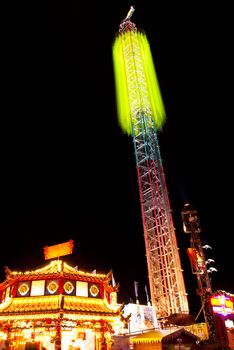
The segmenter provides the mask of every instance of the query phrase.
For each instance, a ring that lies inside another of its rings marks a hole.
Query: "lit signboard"
[[[223,295],[218,295],[211,297],[210,301],[212,306],[213,312],[216,313],[221,314],[225,316],[227,315],[234,314],[233,303],[233,301],[229,298]]]

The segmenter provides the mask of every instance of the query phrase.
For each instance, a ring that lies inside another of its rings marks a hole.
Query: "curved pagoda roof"
[[[57,319],[59,314],[62,318],[75,321],[84,320],[94,320],[105,319],[114,323],[117,319],[124,323],[123,310],[123,305],[117,305],[117,292],[120,285],[112,286],[110,283],[112,275],[112,270],[105,274],[91,273],[78,270],[77,267],[73,267],[61,260],[55,259],[42,268],[31,271],[12,271],[7,267],[5,268],[6,276],[5,281],[0,284],[0,321],[31,319],[39,320],[48,319]]]
[[[77,279],[87,281],[106,282],[108,283],[111,279],[112,273],[111,269],[107,274],[90,273],[79,270],[77,267],[73,267],[66,263],[67,262],[57,259],[50,262],[50,263],[43,267],[39,269],[28,271],[14,271],[10,270],[6,265],[5,269],[6,277],[6,281],[0,284],[0,289],[1,291],[5,284],[11,282],[9,281],[22,280],[27,279],[32,280],[44,278],[54,278],[62,275],[64,277]]]

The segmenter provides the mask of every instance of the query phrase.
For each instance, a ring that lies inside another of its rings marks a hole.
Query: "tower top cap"
[[[135,7],[133,6],[131,6],[129,12],[128,10],[127,16],[120,22],[122,23],[127,21],[130,20],[130,19],[132,16],[135,10]]]
[[[133,6],[131,6],[129,11],[128,12],[126,17],[121,21],[119,29],[119,32],[125,32],[130,30],[131,31],[136,31],[136,27],[135,24],[131,22],[131,18],[135,10],[135,7]]]
[[[125,20],[130,19],[132,15],[135,10],[135,7],[133,6],[131,6],[129,11],[128,12],[127,16],[126,16]]]

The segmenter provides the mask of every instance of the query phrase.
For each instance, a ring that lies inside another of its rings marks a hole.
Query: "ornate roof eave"
[[[9,314],[0,312],[0,320],[7,319],[14,319],[18,318],[23,319],[32,319],[30,318],[41,319],[50,318],[55,319],[59,318],[61,313],[65,313],[67,317],[65,318],[72,319],[78,318],[85,319],[92,319],[95,317],[99,318],[108,317],[115,317],[113,318],[120,317],[122,321],[122,319],[121,315],[120,315],[116,312],[96,312],[75,311],[63,310],[57,309],[59,310],[50,310],[40,311],[28,312],[24,311],[15,313],[11,313]]]
[[[11,283],[11,281],[10,280],[6,280],[1,283],[0,284],[0,291],[6,289]]]
[[[65,278],[69,278],[89,281],[96,282],[101,282],[110,281],[112,270],[106,274],[101,274],[85,272],[80,270],[76,267],[72,267],[65,262],[61,260],[56,259],[51,261],[50,263],[43,267],[35,270],[22,272],[23,271],[14,271],[10,270],[6,265],[5,269],[6,277],[6,281],[0,284],[0,289],[3,289],[3,287],[6,287],[6,284],[15,280],[25,280],[25,279],[29,280],[49,278],[54,278],[63,276]]]
[[[110,282],[106,281],[103,283],[103,284],[107,292],[111,292],[110,293],[114,292],[118,292],[119,288],[120,288],[120,284],[118,283],[114,286],[107,284]]]
[[[111,314],[99,313],[98,314],[92,313],[89,314],[85,313],[65,312],[63,314],[63,318],[61,319],[61,312],[63,312],[64,311],[59,310],[59,312],[54,312],[56,311],[51,312],[37,313],[19,313],[15,315],[11,314],[4,314],[4,315],[0,313],[0,323],[11,321],[15,321],[20,320],[18,321],[26,320],[37,321],[41,320],[42,321],[50,319],[53,320],[57,320],[58,318],[62,320],[67,321],[88,321],[104,319],[109,320],[114,320],[119,319],[120,322],[123,322],[120,316],[115,314]]]
[[[116,307],[111,306],[105,299],[98,299],[82,297],[70,296],[65,296],[60,294],[58,295],[48,296],[30,297],[8,298],[4,303],[0,304],[0,315],[5,315],[38,314],[53,313],[64,312],[69,313],[89,315],[105,315],[112,316],[110,315],[119,316],[122,312],[122,308]]]

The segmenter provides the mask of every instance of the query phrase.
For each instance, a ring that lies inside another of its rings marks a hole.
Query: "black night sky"
[[[67,2],[36,1],[29,3],[6,4],[3,13],[1,80],[1,207],[0,227],[1,235],[0,272],[1,281],[5,280],[4,265],[13,270],[35,269],[45,265],[43,246],[58,244],[73,238],[75,245],[73,254],[63,259],[72,265],[90,272],[95,269],[104,273],[113,270],[116,282],[120,283],[119,301],[135,300],[134,291],[134,281],[139,281],[139,298],[142,303],[146,302],[144,286],[148,284],[145,251],[132,140],[121,132],[117,120],[112,59],[112,44],[120,22],[126,15],[131,5],[135,5],[136,10],[132,18],[138,28],[144,29],[150,43],[167,115],[167,120],[163,130],[158,135],[174,221],[191,312],[195,317],[200,308],[199,298],[196,294],[196,278],[192,273],[186,250],[189,246],[189,237],[182,231],[181,210],[185,202],[189,201],[198,211],[202,228],[201,241],[213,248],[205,252],[206,256],[215,260],[214,266],[218,271],[211,275],[212,288],[234,293],[233,272],[233,205],[232,126],[233,64],[231,20],[232,9],[213,2],[172,2],[139,1],[81,2],[72,0]]]

